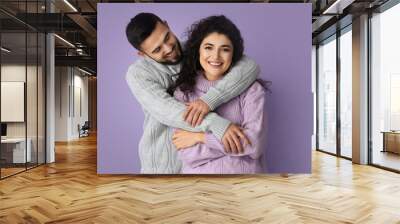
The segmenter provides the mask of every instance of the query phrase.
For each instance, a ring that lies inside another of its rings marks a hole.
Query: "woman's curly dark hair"
[[[166,91],[171,95],[178,88],[186,94],[192,91],[196,83],[197,72],[203,70],[199,61],[199,52],[201,43],[209,34],[214,33],[223,34],[232,42],[233,50],[232,62],[227,72],[242,58],[244,49],[244,43],[240,32],[236,25],[223,15],[217,15],[215,16],[211,16],[200,20],[192,25],[187,32],[188,39],[184,46],[182,65],[181,71],[177,75],[178,77],[174,85],[173,85]]]

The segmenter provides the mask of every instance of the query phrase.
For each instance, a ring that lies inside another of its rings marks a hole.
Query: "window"
[[[400,3],[382,13],[374,14],[371,20],[371,102],[371,127],[372,153],[371,155],[373,164],[397,170],[400,170],[400,149],[400,132],[400,65],[399,61],[400,43],[400,33],[398,27],[400,19]],[[390,145],[394,146],[392,150]]]
[[[318,65],[318,113],[318,133],[317,140],[318,144],[317,147],[321,150],[332,153],[336,153],[336,83],[336,36],[333,36],[319,46],[318,51],[318,57],[317,61]]]
[[[340,144],[341,142],[340,152],[341,156],[352,158],[352,37],[351,26],[349,26],[345,29],[344,29],[340,37],[340,123]]]

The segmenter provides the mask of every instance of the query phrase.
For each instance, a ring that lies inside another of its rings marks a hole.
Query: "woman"
[[[240,95],[217,108],[216,112],[221,116],[242,127],[252,145],[244,145],[244,152],[239,154],[225,153],[223,144],[211,133],[197,133],[180,130],[174,131],[173,142],[178,151],[178,155],[183,164],[181,173],[206,174],[225,174],[258,173],[262,172],[261,156],[263,152],[265,131],[264,126],[264,114],[265,88],[260,82],[256,82]],[[182,68],[175,85],[170,90],[179,101],[190,102],[195,100],[207,92],[209,88],[215,85],[243,55],[243,40],[237,27],[228,19],[224,16],[210,16],[191,26],[186,43]]]

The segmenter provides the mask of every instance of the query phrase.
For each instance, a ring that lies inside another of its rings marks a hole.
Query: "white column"
[[[352,68],[353,77],[352,82],[352,92],[353,96],[352,107],[352,162],[359,164],[368,164],[368,81],[368,60],[367,62],[368,54],[368,15],[362,15],[354,19],[353,18],[352,31],[352,53],[353,51],[352,60],[353,65]]]
[[[55,147],[54,143],[55,127],[55,43],[53,34],[50,33],[46,35],[46,63],[47,61],[46,70],[46,163],[50,163],[55,162]],[[54,7],[51,1],[47,1],[46,6],[49,12],[54,12]]]
[[[46,82],[47,88],[46,97],[47,97],[46,101],[47,105],[46,112],[47,117],[46,118],[46,146],[47,144],[46,153],[46,163],[51,163],[55,161],[54,134],[55,136],[55,69],[54,71],[55,65],[55,57],[54,50],[55,46],[54,41],[54,34],[47,34],[46,39],[47,50],[46,54],[47,66],[47,71]]]

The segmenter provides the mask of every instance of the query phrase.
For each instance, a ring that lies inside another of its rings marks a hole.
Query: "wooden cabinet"
[[[383,134],[383,152],[390,152],[400,154],[400,132],[382,132]]]

